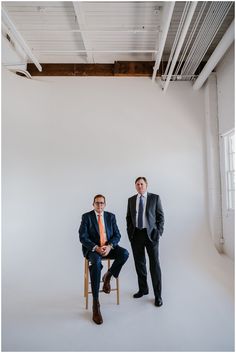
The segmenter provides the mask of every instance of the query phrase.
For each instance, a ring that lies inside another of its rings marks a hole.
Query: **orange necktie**
[[[100,237],[100,246],[101,246],[105,245],[106,241],[106,237],[103,224],[102,222],[101,215],[98,215],[98,222]]]

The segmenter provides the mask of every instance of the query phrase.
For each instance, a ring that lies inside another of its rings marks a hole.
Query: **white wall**
[[[122,235],[121,243],[130,250],[125,228],[125,219],[127,198],[134,193],[134,179],[140,175],[146,176],[149,181],[149,190],[161,195],[166,218],[166,224],[162,244],[161,257],[171,260],[171,253],[176,252],[181,256],[186,250],[190,255],[209,236],[206,215],[206,201],[204,141],[204,99],[202,90],[194,91],[188,82],[171,83],[166,95],[149,78],[57,78],[53,77],[29,80],[3,70],[3,158],[3,281],[7,280],[8,295],[18,297],[35,292],[45,294],[58,288],[66,290],[74,285],[81,293],[82,279],[77,275],[82,273],[82,255],[77,233],[81,218],[81,214],[91,209],[94,193],[104,193],[107,198],[107,209],[115,213]],[[133,267],[132,259],[126,267]]]
[[[234,259],[234,211],[230,210],[227,210],[226,199],[226,186],[224,168],[225,170],[223,139],[221,136],[234,128],[235,110],[234,104],[235,100],[235,96],[234,79],[235,75],[234,64],[235,61],[234,56],[234,45],[232,45],[223,58],[216,69],[217,79],[218,107],[219,130],[220,140],[220,144],[221,172],[221,176],[222,184],[221,182],[222,194],[222,209],[223,231],[223,235],[225,240],[224,249],[225,253],[233,259]]]

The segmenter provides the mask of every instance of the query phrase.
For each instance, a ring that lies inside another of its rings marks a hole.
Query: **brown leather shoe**
[[[103,319],[100,311],[100,306],[99,301],[94,300],[93,303],[93,316],[92,318],[95,323],[99,325],[103,323]]]
[[[111,291],[110,280],[112,275],[111,274],[108,270],[104,275],[102,279],[104,283],[103,286],[103,292],[106,292],[104,293],[109,294]]]

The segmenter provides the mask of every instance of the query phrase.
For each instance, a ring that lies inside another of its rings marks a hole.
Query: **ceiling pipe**
[[[221,7],[217,10],[215,10],[216,14],[214,15],[215,17],[211,25],[207,30],[202,36],[202,40],[200,41],[200,45],[198,48],[197,52],[195,53],[196,59],[191,61],[192,62],[188,70],[188,73],[195,73],[200,63],[203,59],[211,44],[214,39],[216,34],[220,28],[232,4],[233,3],[224,2]]]
[[[189,8],[190,5],[189,2],[186,2],[184,7],[183,11],[179,24],[175,37],[171,50],[168,61],[167,66],[166,66],[164,75],[167,77],[168,72],[177,46],[182,30],[184,24]]]
[[[159,68],[166,40],[170,25],[173,12],[175,4],[175,0],[171,2],[166,2],[163,9],[161,20],[161,28],[162,32],[161,39],[154,67],[153,69],[152,82],[154,82],[156,77],[157,72]]]
[[[165,82],[163,89],[164,93],[167,89],[173,72],[179,55],[189,28],[190,24],[196,8],[197,6],[197,1],[195,2],[191,2],[191,4],[188,12],[187,17],[185,21],[183,29],[181,33],[177,47],[174,55],[170,69],[168,73],[167,79]]]
[[[181,70],[181,74],[185,76],[186,75],[194,74],[196,71],[200,63],[203,59],[214,38],[216,34],[220,28],[229,10],[233,3],[234,2],[212,2],[205,17],[202,25],[199,31],[190,51],[186,60]]]
[[[177,75],[180,70],[181,67],[183,63],[183,61],[187,53],[194,36],[196,32],[198,26],[203,14],[206,7],[207,3],[205,0],[202,4],[201,8],[198,14],[188,39],[187,40],[185,47],[181,55],[181,57],[179,60],[178,66],[175,71],[174,75]]]
[[[27,55],[32,61],[40,72],[42,71],[42,68],[38,60],[34,55],[22,36],[15,26],[11,19],[10,18],[6,10],[2,6],[2,17],[3,21],[7,27],[8,27],[20,46],[21,46]]]
[[[189,52],[184,64],[181,70],[181,75],[184,75],[190,73],[189,68],[192,64],[193,61],[196,57],[198,49],[199,44],[202,40],[202,36],[204,39],[205,37],[204,33],[208,33],[207,26],[209,26],[209,23],[212,23],[213,15],[213,7],[215,6],[213,2],[211,2],[206,14],[205,15],[203,19],[202,23],[196,34],[196,36],[192,45]],[[219,6],[219,3],[217,2],[216,6]]]
[[[227,30],[219,43],[209,59],[195,82],[192,88],[196,90],[200,89],[220,60],[231,45],[233,42],[235,37],[234,33],[234,29],[235,21],[234,19],[231,24]]]

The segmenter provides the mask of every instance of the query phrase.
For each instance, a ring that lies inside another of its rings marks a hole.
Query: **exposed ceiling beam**
[[[28,64],[27,69],[32,76],[116,76],[139,77],[151,77],[154,63],[154,61],[145,62],[143,61],[136,62],[126,61],[118,61],[113,64],[42,64],[43,72],[41,73],[36,70],[33,64]],[[166,62],[164,62],[162,67],[166,67]],[[161,72],[157,74],[161,74]]]
[[[91,52],[92,49],[90,41],[85,31],[86,31],[87,28],[85,16],[84,14],[83,3],[79,1],[74,1],[73,4],[77,20],[79,27],[82,32],[81,33],[81,37],[82,37],[86,53],[87,53],[87,60],[89,63],[93,63],[94,61],[93,55]]]
[[[206,64],[204,68],[195,82],[193,86],[193,89],[197,90],[198,89],[202,87],[202,86],[218,63],[233,42],[235,37],[235,32],[234,28],[235,24],[235,20],[233,20],[231,24],[219,43],[211,56]]]
[[[8,44],[9,46],[11,42],[11,49],[16,52],[15,54],[20,56],[22,59],[22,60],[26,62],[27,60],[27,56],[25,52],[19,44],[18,44],[16,39],[11,32],[7,26],[2,21],[2,40],[8,42]],[[4,57],[4,55],[5,49],[4,49],[2,45],[2,53]],[[13,48],[13,44],[14,42],[14,46]]]
[[[13,22],[10,18],[7,12],[2,5],[2,19],[4,24],[8,27],[10,31],[13,35],[15,39],[25,52],[27,55],[32,61],[39,71],[42,71],[42,68],[38,60],[35,56],[26,42],[18,30]]]
[[[84,53],[82,54],[91,53],[155,53],[158,51],[154,50],[140,50],[132,49],[130,50],[40,50],[40,53],[44,53],[42,54],[48,53],[46,54],[55,53]]]
[[[144,77],[152,77],[154,61],[117,61],[114,63],[106,64],[70,63],[57,63],[59,64],[46,63],[42,64],[43,69],[42,73],[38,71],[33,64],[28,64],[27,69],[32,76],[105,76],[111,76]],[[167,61],[162,61],[162,64],[159,69],[157,75],[158,77],[163,76],[167,65]],[[201,71],[205,64],[205,62],[202,62],[197,71]]]
[[[60,29],[42,29],[38,30],[30,29],[32,30],[25,29],[21,31],[24,33],[28,33],[26,32],[35,33],[33,32],[40,33],[50,33],[48,34],[55,33],[102,33],[102,34],[107,33],[133,33],[133,34],[140,33],[148,33],[146,34],[153,33],[159,33],[159,29],[134,29],[136,28],[130,29],[122,29],[124,28],[111,29],[107,28],[109,29],[83,29],[85,30],[77,29],[66,30]]]
[[[194,14],[195,10],[197,6],[197,1],[193,2],[192,1],[188,11],[186,19],[183,26],[175,52],[169,71],[163,89],[164,93],[167,89],[171,78],[171,76],[174,70],[179,55],[189,28],[190,24]]]
[[[153,70],[152,80],[154,83],[156,76],[157,72],[159,68],[161,60],[165,45],[168,32],[171,21],[172,16],[175,4],[175,0],[171,2],[167,2],[165,3],[162,11],[161,12],[161,37],[157,54],[155,64]]]

